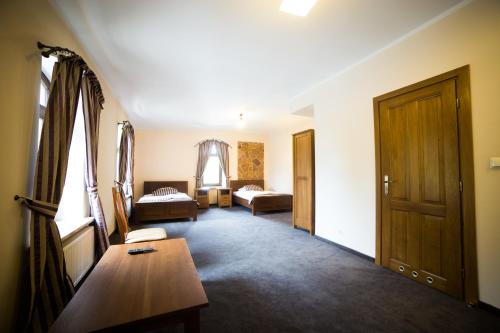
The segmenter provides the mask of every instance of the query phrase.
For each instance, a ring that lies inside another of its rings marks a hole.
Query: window
[[[67,172],[63,191],[57,214],[55,218],[56,222],[59,224],[62,238],[66,232],[70,232],[82,225],[82,224],[89,215],[89,206],[85,183],[86,161],[86,152],[85,131],[81,95],[80,95],[70,149]],[[54,64],[57,60],[55,57],[46,58],[42,56],[42,64],[38,118],[38,124],[37,134],[39,143],[41,138],[42,130],[50,89],[50,83],[52,76],[52,71]]]
[[[215,145],[212,145],[209,153],[209,157],[203,175],[203,186],[219,186],[222,184],[225,177],[223,174],[219,159],[216,150]]]
[[[38,122],[38,143],[40,142],[43,123],[49,95],[50,84],[50,80],[42,69],[41,77],[39,97]]]
[[[85,179],[86,161],[86,154],[85,129],[81,97],[80,95],[77,111],[70,149],[66,178],[62,196],[58,211],[55,220],[70,224],[75,223],[80,226],[82,219],[89,216],[89,210],[88,195],[86,191]]]
[[[37,144],[39,147],[41,137],[46,108],[48,100],[52,70],[52,65],[48,63],[45,57],[42,57],[42,65],[40,85],[39,96],[39,107],[37,111],[37,118],[38,120],[36,129],[37,131]],[[38,153],[38,146],[36,151]]]
[[[58,58],[50,56],[49,58],[42,57],[41,76],[39,98],[38,121],[38,129],[37,127],[38,135],[38,144],[40,140],[43,125],[43,121],[45,116],[45,111],[47,106],[50,90],[50,84],[54,65]]]
[[[122,133],[123,128],[123,124],[121,121],[117,126],[117,133],[116,152],[116,164],[115,177],[116,181],[119,181],[119,173],[120,153],[120,148]]]

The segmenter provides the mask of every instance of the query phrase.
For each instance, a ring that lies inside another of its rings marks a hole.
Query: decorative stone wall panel
[[[264,144],[255,142],[238,142],[238,179],[243,180],[264,179]]]

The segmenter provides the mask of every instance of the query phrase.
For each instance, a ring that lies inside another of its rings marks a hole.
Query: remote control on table
[[[140,248],[130,249],[128,250],[128,254],[133,255],[137,254],[153,252],[154,250],[154,248],[150,247],[146,247],[144,248]]]

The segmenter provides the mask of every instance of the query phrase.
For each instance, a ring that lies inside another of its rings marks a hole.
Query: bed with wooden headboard
[[[136,202],[134,208],[134,221],[138,223],[146,221],[153,221],[184,218],[192,218],[195,222],[197,219],[198,206],[196,200],[179,201],[155,202],[142,203]],[[188,181],[144,181],[144,195],[150,194],[157,189],[164,187],[171,187],[176,188],[179,192],[188,193]]]
[[[258,212],[281,211],[291,211],[292,209],[293,196],[291,194],[273,193],[274,194],[259,195],[254,197],[252,203],[248,203],[248,201],[233,194],[232,199],[234,204],[238,204],[251,209],[253,216]],[[264,180],[230,180],[230,187],[234,193],[244,186],[249,185],[257,185],[264,188]]]

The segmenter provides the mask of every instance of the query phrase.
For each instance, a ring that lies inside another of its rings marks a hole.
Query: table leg
[[[200,313],[199,309],[191,311],[188,315],[186,315],[184,323],[184,332],[187,333],[199,333],[200,331]]]

